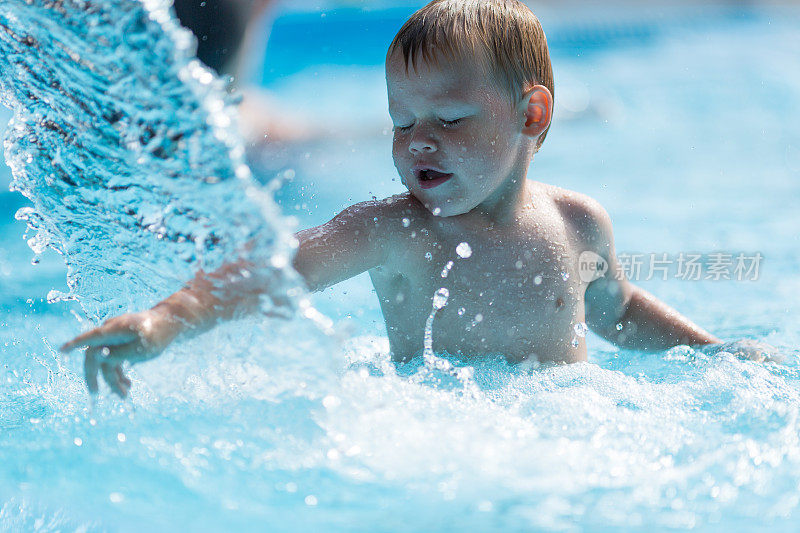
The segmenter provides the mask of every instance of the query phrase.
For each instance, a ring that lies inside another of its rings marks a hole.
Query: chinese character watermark
[[[588,283],[607,275],[622,276],[632,281],[648,281],[654,279],[665,281],[671,279],[690,281],[708,280],[713,281],[758,281],[764,257],[760,252],[738,252],[734,253],[717,251],[705,254],[682,252],[676,254],[660,253],[618,253],[615,272],[609,274],[609,263],[605,258],[592,251],[585,251],[580,254],[578,261],[578,270],[581,280]]]

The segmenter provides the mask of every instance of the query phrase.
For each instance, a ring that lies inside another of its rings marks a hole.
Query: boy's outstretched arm
[[[369,201],[350,206],[328,222],[320,226],[300,231],[295,235],[298,240],[298,247],[293,263],[295,270],[301,274],[310,290],[317,291],[350,278],[384,263],[390,246],[391,232],[385,227],[387,216],[391,215],[391,205],[384,201]]]
[[[258,276],[247,276],[242,273],[257,270],[259,266],[242,260],[227,264],[212,273],[199,272],[185,287],[146,311],[125,314],[108,320],[101,325],[76,337],[62,346],[60,351],[67,352],[79,347],[86,347],[84,367],[89,392],[96,393],[98,389],[97,375],[100,371],[109,387],[121,397],[126,396],[131,384],[122,371],[123,362],[137,363],[157,356],[177,337],[197,334],[222,321],[259,310],[260,296],[270,287],[253,285]],[[293,264],[311,290],[319,290],[365,271],[382,263],[385,256],[385,242],[378,234],[381,228],[382,210],[378,202],[367,202],[349,207],[326,224],[296,233],[298,248]]]
[[[604,275],[588,284],[585,294],[585,316],[587,325],[600,336],[623,348],[650,351],[660,351],[679,345],[697,346],[721,343],[719,339],[701,328],[684,316],[646,291],[630,283],[625,277],[617,261],[613,241],[613,234],[610,219],[604,209],[596,201],[581,195],[570,198],[568,212],[588,252],[592,252],[604,260],[608,267]]]

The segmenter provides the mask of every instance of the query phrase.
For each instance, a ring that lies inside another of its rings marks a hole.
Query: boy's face
[[[506,95],[496,88],[479,65],[465,61],[455,63],[442,61],[440,66],[430,65],[421,60],[407,72],[402,53],[397,51],[387,60],[387,82],[390,114],[394,125],[393,159],[403,183],[434,215],[451,216],[466,213],[481,205],[491,210],[501,207],[500,198],[512,180],[523,180],[532,154],[530,139],[522,133],[525,120],[524,114],[513,106]]]

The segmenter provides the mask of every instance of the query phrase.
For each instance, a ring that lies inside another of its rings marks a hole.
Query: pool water
[[[383,49],[411,7],[291,12],[276,22],[262,80],[285,108],[361,134],[249,154],[251,178],[221,89],[193,67],[160,2],[112,2],[90,10],[78,1],[51,4],[10,0],[0,6],[0,89],[2,101],[16,110],[5,150],[18,192],[0,192],[0,339],[4,354],[0,385],[0,528],[4,530],[122,530],[227,529],[293,531],[606,530],[610,528],[795,531],[800,507],[800,333],[798,220],[792,200],[800,198],[800,77],[796,10],[695,8],[567,13],[552,9],[539,12],[553,50],[557,103],[554,124],[530,171],[530,177],[586,193],[600,200],[613,218],[617,249],[628,254],[739,253],[763,255],[757,280],[643,279],[638,283],[725,340],[752,338],[773,344],[787,357],[784,364],[749,362],[681,347],[654,355],[620,350],[589,334],[589,363],[529,371],[492,359],[452,362],[475,367],[467,384],[441,374],[425,374],[423,364],[392,365],[376,298],[365,275],[309,298],[321,317],[297,294],[298,318],[236,321],[172,348],[159,359],[134,367],[132,398],[122,403],[104,391],[93,405],[84,390],[80,356],[62,356],[54,348],[102,317],[151,304],[177,287],[199,266],[212,267],[254,239],[278,291],[294,290],[297,280],[281,267],[290,229],[321,223],[352,202],[401,192],[391,160],[382,66]],[[26,53],[22,33],[35,38],[36,54]]]

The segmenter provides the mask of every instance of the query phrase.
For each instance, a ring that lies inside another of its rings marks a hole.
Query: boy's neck
[[[527,178],[527,164],[522,169],[512,174],[495,193],[469,212],[461,216],[467,221],[483,225],[502,226],[513,225],[523,208],[531,203],[532,195]]]

